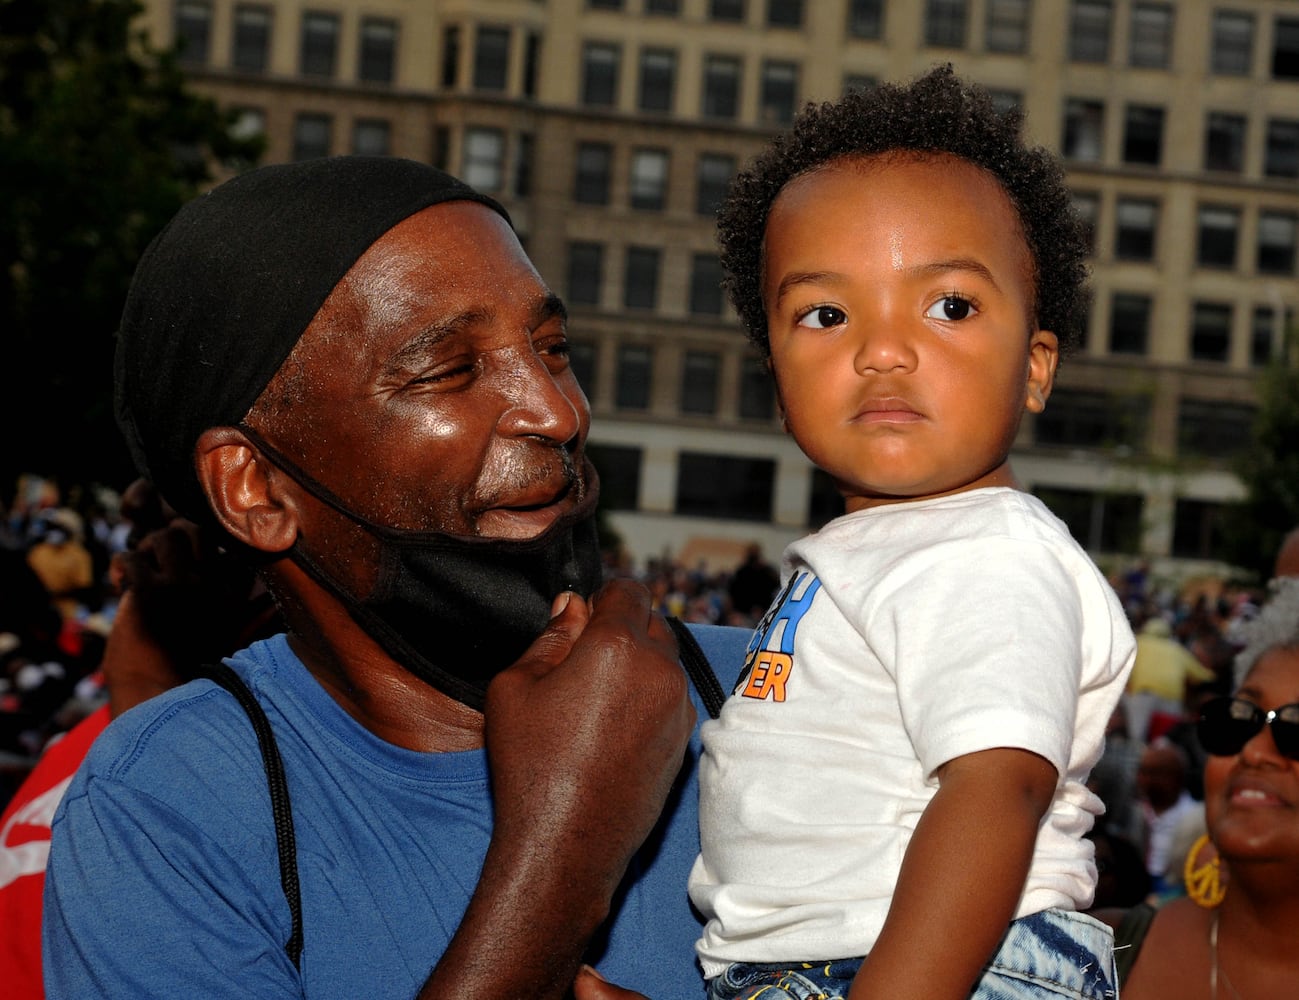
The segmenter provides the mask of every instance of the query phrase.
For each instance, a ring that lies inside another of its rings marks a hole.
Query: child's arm
[[[964,1000],[1013,918],[1027,875],[1041,818],[1052,803],[1058,772],[1046,759],[1023,749],[999,748],[969,754],[951,760],[938,769],[939,788],[922,815],[905,854],[890,908],[880,935],[851,986],[850,1000],[922,998],[929,1000]]]

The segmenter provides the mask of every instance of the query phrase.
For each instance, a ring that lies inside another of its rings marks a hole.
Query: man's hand
[[[492,838],[478,886],[456,934],[420,996],[455,996],[462,999],[527,996],[532,1000],[556,1000],[569,994],[588,940],[608,914],[611,901],[631,857],[653,828],[683,760],[695,715],[671,630],[652,610],[648,592],[631,581],[607,584],[588,604],[577,597],[561,598],[549,627],[518,662],[497,676],[488,688],[485,710],[485,737],[492,778],[495,815]]]

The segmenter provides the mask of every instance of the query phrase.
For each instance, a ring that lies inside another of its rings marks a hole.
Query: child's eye
[[[927,309],[924,315],[929,318],[951,321],[957,321],[966,319],[977,311],[971,301],[959,295],[952,294],[945,296],[937,301]]]
[[[818,306],[804,313],[797,317],[797,324],[803,326],[815,329],[825,329],[841,325],[846,322],[847,316],[842,310],[832,306]]]

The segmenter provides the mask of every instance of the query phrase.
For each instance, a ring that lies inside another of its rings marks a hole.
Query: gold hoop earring
[[[1187,895],[1199,906],[1206,909],[1213,909],[1221,903],[1225,895],[1226,888],[1221,879],[1221,864],[1215,848],[1212,859],[1197,867],[1196,860],[1207,845],[1212,846],[1207,832],[1199,837],[1188,852],[1183,872]]]

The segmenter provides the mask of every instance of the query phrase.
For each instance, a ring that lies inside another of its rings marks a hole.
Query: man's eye
[[[924,315],[929,318],[954,321],[964,320],[977,311],[969,300],[958,295],[948,295],[931,305]]]
[[[847,316],[842,310],[832,306],[818,306],[801,315],[797,319],[798,325],[816,329],[825,329],[841,325],[846,322]]]

